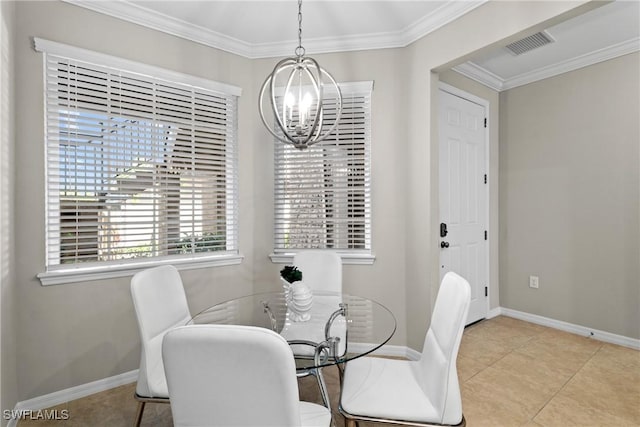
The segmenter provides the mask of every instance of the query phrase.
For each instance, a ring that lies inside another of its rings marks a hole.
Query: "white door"
[[[454,271],[468,280],[471,286],[471,303],[466,324],[485,318],[488,310],[488,286],[486,226],[487,222],[486,157],[485,107],[447,92],[441,89],[439,95],[439,171],[440,237],[440,279],[449,271]]]

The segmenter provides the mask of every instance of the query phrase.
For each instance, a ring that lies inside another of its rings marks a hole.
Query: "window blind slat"
[[[154,78],[136,73],[45,52],[47,159],[47,269],[81,263],[119,263],[135,258],[178,256],[182,257],[203,252],[237,253],[237,151],[235,147],[237,123],[237,95]]]
[[[343,106],[341,119],[335,131],[324,141],[304,150],[298,150],[287,145],[276,142],[274,152],[275,165],[274,180],[274,212],[275,222],[274,229],[275,251],[283,252],[308,248],[331,248],[336,250],[366,252],[371,252],[371,205],[370,196],[371,178],[370,167],[371,135],[371,91],[359,92],[342,89]],[[324,99],[324,126],[330,127],[336,118],[336,98]]]

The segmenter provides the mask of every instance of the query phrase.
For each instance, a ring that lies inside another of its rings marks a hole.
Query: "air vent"
[[[508,45],[506,47],[511,53],[517,56],[553,42],[555,41],[546,31],[542,31]]]

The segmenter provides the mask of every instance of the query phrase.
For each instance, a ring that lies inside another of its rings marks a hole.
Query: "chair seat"
[[[331,423],[331,413],[326,407],[313,403],[300,401],[300,411],[301,425],[304,427],[328,427]]]
[[[420,369],[417,362],[373,357],[364,357],[349,362],[345,370],[341,401],[341,410],[355,416],[427,423],[441,423],[438,412],[422,389],[417,380],[420,376],[414,371]]]

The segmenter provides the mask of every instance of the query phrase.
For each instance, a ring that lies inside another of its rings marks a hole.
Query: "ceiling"
[[[64,0],[70,3],[249,58],[281,57],[292,56],[297,45],[298,15],[297,2],[293,0],[211,0],[207,1],[125,0],[114,1]],[[467,62],[454,67],[456,71],[497,90],[504,90],[622,55],[640,50],[640,0],[617,0],[547,29],[545,33],[553,39],[551,43],[517,56],[502,48],[473,57]],[[380,0],[305,0],[302,11],[302,43],[308,54],[386,48],[403,47],[476,8],[486,1]]]

